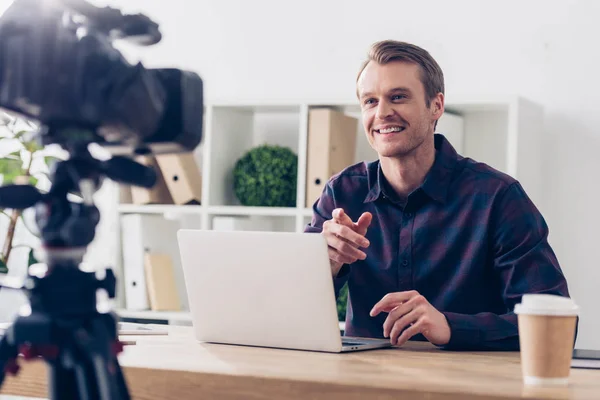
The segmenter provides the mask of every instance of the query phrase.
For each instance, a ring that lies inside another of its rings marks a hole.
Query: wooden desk
[[[408,343],[405,347],[341,354],[335,354],[195,343],[188,327],[172,328],[169,336],[136,337],[137,344],[128,346],[120,358],[133,399],[309,399],[437,399],[450,399],[454,400],[536,398],[561,399],[600,399],[600,370],[572,369],[570,386],[561,388],[529,388],[522,384],[519,353],[450,352],[439,350],[426,343]],[[1,393],[37,397],[46,397],[46,367],[43,361],[21,363],[23,368],[17,377],[7,377]]]

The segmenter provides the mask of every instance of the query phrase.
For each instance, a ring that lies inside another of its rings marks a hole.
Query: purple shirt
[[[367,259],[343,266],[334,281],[336,294],[347,281],[349,287],[345,335],[383,338],[383,326],[387,312],[371,318],[369,311],[386,293],[416,290],[447,318],[451,331],[451,340],[443,349],[482,349],[515,350],[519,348],[517,318],[513,311],[524,293],[549,293],[569,297],[567,283],[554,253],[547,241],[548,229],[545,221],[518,181],[484,164],[459,155],[443,135],[435,134],[436,158],[422,185],[411,193],[403,205],[383,175],[378,161],[354,164],[331,178],[313,207],[313,221],[305,227],[305,232],[319,233],[335,208],[342,208],[355,222],[364,211],[372,212],[373,218],[366,235],[371,244],[366,250]],[[421,334],[412,340],[425,340]]]

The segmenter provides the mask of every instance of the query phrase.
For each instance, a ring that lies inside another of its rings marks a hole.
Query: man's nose
[[[389,117],[393,114],[393,110],[390,104],[386,101],[380,101],[377,107],[377,118],[381,119],[385,119]]]

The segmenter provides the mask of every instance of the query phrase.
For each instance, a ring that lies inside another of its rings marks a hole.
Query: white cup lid
[[[516,304],[514,312],[517,314],[539,315],[562,316],[577,316],[579,313],[579,308],[571,298],[556,295],[546,294],[526,294],[522,296],[521,304]]]

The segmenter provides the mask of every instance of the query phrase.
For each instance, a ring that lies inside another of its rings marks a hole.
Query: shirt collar
[[[380,179],[379,178],[380,165],[379,161],[374,161],[376,162],[369,163],[367,171],[368,183],[369,190],[365,198],[364,203],[366,203],[374,201],[380,197],[381,193]]]
[[[440,134],[434,134],[434,144],[436,151],[435,161],[433,165],[420,188],[427,195],[434,200],[443,203],[446,201],[451,175],[460,157],[454,148],[446,138]],[[378,161],[371,164],[368,169],[368,178],[369,190],[364,201],[365,203],[374,201],[382,195],[383,178],[380,165]]]

